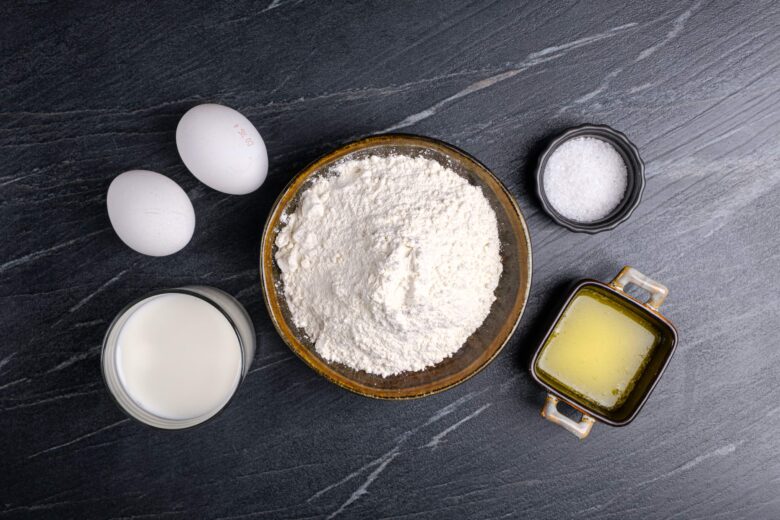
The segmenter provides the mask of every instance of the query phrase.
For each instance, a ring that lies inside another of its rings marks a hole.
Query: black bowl
[[[637,148],[624,134],[604,125],[582,125],[568,130],[553,140],[540,156],[536,171],[536,191],[544,210],[559,224],[574,232],[595,233],[613,229],[628,219],[640,202],[645,185],[644,165]],[[544,176],[547,161],[554,151],[564,142],[575,137],[590,137],[600,139],[607,142],[613,146],[621,156],[626,165],[628,175],[626,192],[621,203],[608,215],[602,219],[590,222],[582,222],[566,218],[555,210],[549,201],[544,190]]]

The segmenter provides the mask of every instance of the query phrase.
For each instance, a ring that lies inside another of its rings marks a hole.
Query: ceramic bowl
[[[272,320],[281,337],[294,353],[319,374],[335,384],[364,396],[388,399],[404,399],[421,397],[439,392],[461,383],[478,372],[497,356],[514,331],[526,305],[531,283],[531,245],[527,226],[516,202],[499,180],[483,165],[463,151],[443,142],[419,136],[393,134],[370,137],[351,143],[324,156],[295,176],[277,199],[267,220],[262,239],[260,267],[263,295]],[[344,365],[326,361],[319,355],[305,332],[294,325],[284,298],[280,271],[274,259],[276,248],[274,244],[282,215],[295,210],[300,194],[314,177],[325,174],[338,161],[362,158],[371,155],[399,155],[424,156],[445,165],[481,189],[497,215],[503,270],[496,292],[496,299],[486,320],[454,355],[427,369],[385,377],[354,370]]]
[[[640,156],[637,148],[624,134],[604,125],[582,125],[568,130],[551,141],[539,158],[536,170],[536,182],[537,194],[544,210],[554,221],[572,231],[592,234],[613,229],[629,218],[640,202],[645,185],[644,163]],[[559,146],[565,142],[576,137],[590,137],[605,141],[613,146],[621,156],[627,168],[628,180],[627,187],[622,201],[611,213],[602,219],[591,222],[581,222],[567,218],[557,212],[548,199],[544,189],[544,178],[547,161]]]
[[[581,439],[587,437],[596,420],[614,426],[626,426],[636,417],[664,372],[676,348],[678,337],[675,327],[659,310],[669,293],[667,287],[629,266],[625,266],[615,278],[607,284],[591,279],[582,280],[574,286],[531,359],[530,370],[532,377],[549,392],[541,415],[548,420],[561,426]],[[595,293],[619,307],[626,313],[643,322],[656,338],[645,365],[638,371],[631,390],[623,402],[613,408],[605,408],[558,380],[538,365],[543,352],[555,337],[554,331],[572,301],[584,291]],[[560,399],[582,414],[580,421],[576,421],[558,411],[557,406]],[[624,290],[629,284],[645,290],[650,295],[646,301],[638,300]]]

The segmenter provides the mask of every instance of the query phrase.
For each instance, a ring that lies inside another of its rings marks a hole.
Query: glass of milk
[[[130,416],[145,424],[162,429],[183,429],[202,423],[218,414],[230,401],[251,365],[255,349],[255,333],[250,317],[238,301],[221,290],[203,286],[189,286],[154,292],[132,303],[122,310],[109,327],[104,340],[101,360],[104,379],[109,390],[121,408]]]

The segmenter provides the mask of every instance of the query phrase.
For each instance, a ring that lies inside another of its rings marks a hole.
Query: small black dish
[[[537,194],[546,213],[559,224],[572,231],[594,234],[599,232],[613,229],[629,218],[639,203],[645,186],[644,164],[635,145],[622,133],[603,125],[582,125],[568,130],[553,140],[547,147],[541,155],[535,173]],[[554,209],[547,198],[544,189],[544,174],[547,161],[554,151],[564,142],[575,137],[590,137],[600,139],[614,146],[625,162],[628,172],[628,182],[626,192],[620,205],[604,218],[596,221],[584,222],[569,219],[563,216]]]

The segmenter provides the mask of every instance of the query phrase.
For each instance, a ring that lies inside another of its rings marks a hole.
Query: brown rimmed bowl
[[[262,238],[260,266],[262,289],[267,308],[278,333],[293,352],[318,373],[333,383],[364,396],[386,399],[408,399],[426,396],[451,388],[476,374],[496,357],[513,333],[525,308],[531,285],[532,262],[530,237],[525,221],[515,200],[499,180],[483,165],[465,152],[438,140],[413,135],[390,134],[370,137],[353,142],[326,155],[305,168],[286,187],[276,201],[266,222]],[[486,320],[454,355],[427,369],[385,377],[354,370],[344,365],[326,361],[319,355],[305,332],[294,325],[284,297],[280,271],[274,259],[276,250],[275,241],[283,214],[295,210],[301,193],[314,177],[328,174],[336,162],[366,157],[372,155],[398,155],[421,156],[438,161],[481,189],[497,215],[503,270],[496,292],[496,299]]]

